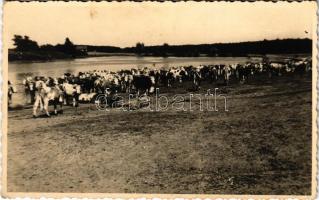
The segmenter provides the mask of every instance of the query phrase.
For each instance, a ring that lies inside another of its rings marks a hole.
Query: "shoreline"
[[[77,59],[83,59],[99,57],[133,57],[144,58],[142,57],[150,58],[148,57],[160,58],[164,59],[171,58],[244,58],[244,57],[252,59],[253,58],[261,58],[264,56],[268,56],[272,58],[290,58],[290,59],[303,57],[306,56],[311,56],[311,54],[307,53],[302,53],[298,54],[292,53],[294,54],[268,54],[264,55],[260,54],[251,54],[244,56],[243,55],[237,56],[195,56],[197,57],[191,56],[170,56],[166,57],[153,55],[147,55],[139,56],[135,54],[128,54],[118,53],[120,54],[114,53],[109,53],[111,54],[95,55],[89,55],[84,57],[70,58],[53,59],[49,60],[14,60],[8,61],[9,64],[14,63],[12,64],[27,63],[47,63],[61,61],[73,61]]]

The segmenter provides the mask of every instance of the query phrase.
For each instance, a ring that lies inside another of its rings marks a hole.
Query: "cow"
[[[76,84],[71,84],[66,82],[62,84],[62,89],[64,96],[64,103],[65,105],[69,105],[69,99],[72,98],[72,106],[74,107],[78,107],[79,103],[78,105],[79,96],[81,93],[81,86]]]
[[[94,102],[92,101],[96,98],[97,94],[98,93],[84,93],[80,94],[78,98],[79,100],[79,102]]]
[[[36,90],[35,101],[33,107],[33,117],[37,118],[37,110],[40,106],[40,109],[45,111],[46,116],[50,117],[49,108],[49,103],[53,103],[54,107],[54,113],[58,115],[57,106],[58,105],[60,105],[60,109],[62,113],[63,112],[62,108],[63,100],[63,91],[61,90],[57,87],[51,87],[47,86],[45,82],[41,80],[37,80],[35,86],[36,84]]]
[[[133,75],[131,74],[126,74],[124,75],[123,75],[121,83],[121,87],[123,92],[127,92],[129,93],[132,87],[133,77]]]
[[[150,76],[140,75],[138,76],[134,76],[133,79],[132,84],[134,87],[137,93],[137,96],[139,96],[141,92],[143,92],[147,94],[153,93],[155,89],[154,87],[155,85],[155,78],[154,76]]]
[[[296,72],[294,73],[300,76],[298,77],[302,77],[306,71],[307,66],[306,62],[302,61],[300,61],[295,63],[294,64],[295,68],[294,72]]]

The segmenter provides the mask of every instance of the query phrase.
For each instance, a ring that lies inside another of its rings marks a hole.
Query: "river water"
[[[93,70],[103,70],[118,71],[122,69],[141,68],[145,67],[154,68],[177,66],[187,66],[191,65],[196,66],[202,64],[220,64],[243,63],[254,60],[260,60],[260,58],[234,57],[170,57],[166,58],[158,57],[146,57],[124,56],[111,56],[107,57],[94,57],[70,60],[62,60],[46,62],[13,62],[9,63],[9,80],[17,84],[21,83],[24,77],[29,76],[44,76],[59,77],[68,72],[71,73],[75,73]]]

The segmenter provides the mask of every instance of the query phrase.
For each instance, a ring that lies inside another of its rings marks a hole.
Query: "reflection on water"
[[[109,57],[94,57],[70,60],[63,60],[47,62],[15,62],[9,63],[9,80],[16,86],[18,93],[13,95],[13,104],[25,104],[24,89],[22,85],[22,80],[27,76],[41,76],[60,77],[65,73],[77,73],[81,71],[103,70],[118,71],[122,69],[141,68],[145,67],[152,68],[166,68],[174,66],[188,66],[190,65],[197,66],[201,64],[222,64],[243,63],[254,60],[260,60],[260,58],[234,57],[171,57],[167,58],[157,57],[146,57],[124,56],[111,56]]]

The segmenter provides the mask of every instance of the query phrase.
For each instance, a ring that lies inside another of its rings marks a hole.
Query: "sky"
[[[106,45],[124,47],[134,46],[138,42],[142,42],[146,45],[179,44],[228,43],[226,42],[254,41],[268,39],[301,38],[312,38],[313,22],[316,11],[316,2],[305,2],[297,3],[280,2],[275,3],[269,2],[238,2],[234,3],[228,2],[193,2],[163,3],[157,2],[102,2],[31,2],[26,3],[14,2],[5,2],[4,9],[4,21],[5,39],[8,43],[9,47],[13,47],[12,39],[14,34],[23,35],[28,35],[32,40],[36,40],[40,44],[52,44],[63,43],[66,37],[70,38],[74,44]]]

